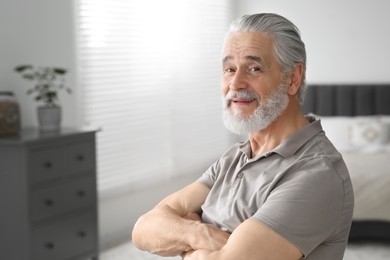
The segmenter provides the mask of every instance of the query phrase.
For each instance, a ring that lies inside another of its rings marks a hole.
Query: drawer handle
[[[51,166],[53,166],[51,162],[47,162],[43,164],[44,168],[49,169],[53,167]]]
[[[54,243],[49,242],[44,245],[46,249],[51,250],[53,250],[55,247]]]
[[[50,199],[46,199],[48,200],[45,200],[45,205],[49,207],[53,206],[54,202],[54,201]]]
[[[82,190],[78,190],[80,191],[77,191],[77,195],[80,197],[84,197],[86,194],[86,192]]]
[[[78,231],[77,234],[78,237],[83,238],[87,236],[86,232],[84,231]]]
[[[78,155],[77,157],[76,155],[76,160],[80,162],[84,161],[85,160],[85,156],[83,155]]]

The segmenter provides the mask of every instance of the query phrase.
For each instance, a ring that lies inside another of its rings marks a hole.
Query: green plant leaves
[[[30,95],[36,93],[35,100],[37,101],[44,102],[46,105],[51,106],[55,105],[56,101],[58,100],[58,96],[57,92],[63,88],[68,94],[71,94],[71,89],[65,85],[65,77],[67,70],[63,68],[57,67],[35,67],[31,65],[21,65],[16,67],[15,66],[15,71],[20,74],[22,78],[34,82],[34,88],[28,89],[26,93]]]
[[[66,70],[61,68],[53,68],[53,71],[58,74],[60,75],[64,75],[66,72]]]
[[[34,67],[31,65],[21,65],[16,67],[15,66],[15,71],[18,72],[22,72],[27,69],[31,69]]]

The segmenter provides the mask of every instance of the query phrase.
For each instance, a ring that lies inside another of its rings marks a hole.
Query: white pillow
[[[390,146],[389,142],[390,142],[389,134],[390,132],[390,122],[386,122],[385,118],[381,116],[373,116],[369,117],[357,117],[350,125],[350,138],[351,144],[359,150],[363,152],[379,152],[388,150]]]
[[[322,127],[326,135],[336,148],[340,151],[350,152],[355,150],[355,148],[352,144],[350,140],[350,125],[353,120],[353,117],[331,116],[327,116],[325,117],[320,117]]]
[[[354,215],[353,218],[357,220],[385,220],[390,221],[390,209],[389,205],[390,191],[390,178],[388,168],[390,153],[375,153],[367,154],[358,152],[360,153],[343,153],[343,158],[348,168],[354,189],[355,199]]]
[[[353,151],[365,153],[382,152],[390,151],[390,116],[360,116],[354,117],[336,116],[328,117],[320,117],[322,126],[327,136],[340,152],[351,152]]]

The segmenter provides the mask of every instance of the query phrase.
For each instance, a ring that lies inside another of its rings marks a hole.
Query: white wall
[[[307,75],[307,83],[390,83],[390,67],[389,63],[390,57],[390,33],[389,29],[390,19],[388,12],[390,8],[390,0],[375,0],[371,1],[361,0],[329,0],[323,1],[301,0],[236,0],[236,17],[241,15],[262,12],[273,12],[283,15],[297,25],[301,32],[302,38],[306,45],[308,58]]]
[[[1,35],[0,56],[0,90],[10,90],[14,92],[21,106],[22,126],[26,127],[37,126],[36,113],[36,107],[38,103],[34,101],[33,96],[28,96],[26,93],[27,88],[32,86],[29,82],[22,80],[13,70],[15,66],[23,64],[30,64],[38,66],[56,66],[68,68],[67,84],[75,91],[71,96],[66,93],[61,93],[60,98],[63,109],[63,126],[79,126],[81,122],[77,112],[79,88],[76,84],[75,40],[74,36],[73,5],[73,1],[33,0],[0,0],[0,31]]]

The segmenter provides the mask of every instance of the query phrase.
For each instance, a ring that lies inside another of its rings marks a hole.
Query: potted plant
[[[22,65],[15,67],[15,71],[20,74],[22,78],[33,82],[33,87],[27,90],[27,94],[32,95],[34,94],[36,101],[43,103],[43,105],[38,106],[38,117],[39,125],[42,131],[54,131],[59,130],[61,121],[61,108],[58,102],[59,100],[58,92],[62,90],[71,93],[71,89],[65,84],[65,76],[68,70],[58,67],[35,67],[31,65]]]

